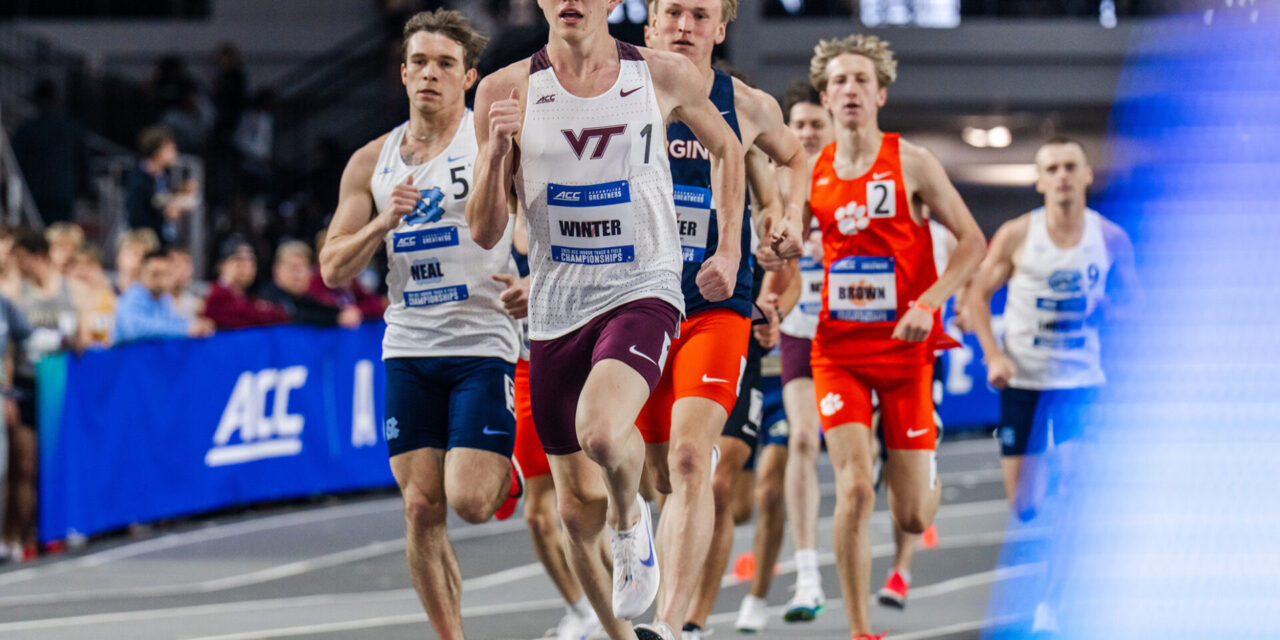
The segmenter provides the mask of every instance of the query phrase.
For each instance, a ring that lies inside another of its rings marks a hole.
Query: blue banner
[[[384,369],[379,357],[383,323],[370,323],[355,331],[294,326],[232,331],[201,340],[169,340],[135,344],[73,356],[64,355],[44,360],[39,368],[41,437],[40,535],[43,542],[65,538],[72,532],[89,535],[123,526],[255,502],[332,492],[394,485],[381,432]]]

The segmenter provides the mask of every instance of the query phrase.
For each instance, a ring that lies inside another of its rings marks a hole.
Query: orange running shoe
[[[501,521],[509,519],[515,512],[523,498],[524,492],[524,477],[521,468],[514,457],[510,459],[511,463],[511,484],[509,493],[506,499],[494,514],[494,518]]]
[[[883,606],[904,609],[910,582],[896,569],[892,569],[885,584],[878,592],[878,601]]]

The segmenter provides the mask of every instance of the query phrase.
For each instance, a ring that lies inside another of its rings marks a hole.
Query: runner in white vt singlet
[[[659,378],[684,307],[680,283],[682,260],[664,135],[667,119],[683,120],[712,155],[713,192],[727,211],[743,209],[743,148],[704,92],[693,64],[681,56],[641,49],[613,40],[606,29],[610,0],[584,0],[567,4],[540,3],[551,30],[545,49],[486,78],[477,92],[477,134],[480,144],[476,170],[476,193],[468,205],[468,220],[477,243],[487,247],[501,240],[510,195],[516,194],[527,215],[531,277],[530,318],[530,396],[535,427],[549,459],[569,548],[569,560],[605,629],[616,639],[637,637],[624,620],[639,616],[655,599],[659,576],[647,506],[637,496],[645,448],[634,421]],[[707,300],[723,300],[732,293],[740,253],[736,229],[721,228],[720,246],[698,274],[698,285]],[[607,522],[613,559],[613,597],[610,603],[600,549]]]

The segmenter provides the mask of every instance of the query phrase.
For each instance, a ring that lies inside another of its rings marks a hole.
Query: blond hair
[[[77,224],[63,221],[52,223],[45,231],[45,238],[51,244],[55,244],[61,242],[66,242],[73,245],[77,249],[83,245],[85,237],[83,229]]]
[[[738,0],[721,0],[721,21],[726,24],[736,19],[738,4]],[[661,0],[646,0],[648,16],[651,23],[656,14],[657,6]]]
[[[402,60],[408,61],[409,44],[413,35],[419,32],[438,33],[453,40],[462,46],[464,53],[464,70],[469,70],[475,67],[488,42],[488,37],[476,30],[462,13],[455,10],[438,9],[434,11],[417,13],[405,23],[402,34]]]
[[[156,250],[160,247],[159,239],[156,233],[151,228],[141,227],[124,232],[119,235],[117,241],[117,251],[124,246],[128,244],[136,244],[141,245],[144,249],[144,253]]]
[[[820,92],[825,91],[828,82],[827,67],[832,60],[841,55],[848,54],[860,55],[868,59],[873,63],[879,87],[886,87],[896,81],[897,63],[887,42],[874,35],[852,34],[846,38],[835,40],[821,40],[814,48],[814,54],[810,64],[810,83]]]
[[[310,265],[314,255],[312,250],[305,242],[298,240],[291,240],[283,243],[277,248],[274,259],[274,264],[280,264],[287,256],[294,255],[300,257]]]

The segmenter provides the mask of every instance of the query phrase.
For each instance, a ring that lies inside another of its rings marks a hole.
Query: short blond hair
[[[841,55],[848,54],[860,55],[870,60],[874,66],[879,87],[887,87],[896,80],[897,62],[887,42],[874,35],[852,34],[842,39],[832,40],[821,40],[814,48],[814,54],[810,66],[810,83],[820,92],[824,92],[828,83],[827,68],[831,60]]]
[[[738,4],[738,0],[721,0],[721,22],[726,24],[736,19]],[[649,17],[649,21],[652,22],[653,17],[656,13],[657,7],[661,0],[647,0],[647,10]]]
[[[83,245],[85,238],[84,230],[78,224],[62,221],[51,224],[45,231],[45,238],[51,244],[55,244],[61,242],[66,242],[73,245],[77,249]]]
[[[301,258],[310,265],[313,259],[313,251],[305,242],[298,240],[291,240],[283,243],[277,248],[274,259],[274,264],[280,264],[287,257],[291,255],[297,256]]]
[[[156,250],[160,247],[160,242],[158,237],[152,228],[141,227],[124,232],[119,235],[117,241],[117,252],[124,246],[128,244],[136,244],[141,245],[144,249],[144,253]]]

